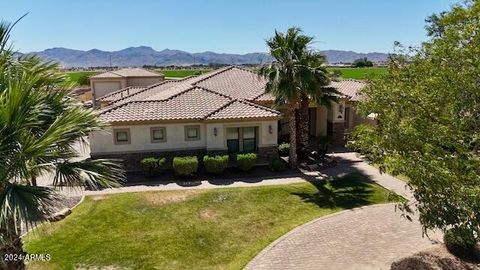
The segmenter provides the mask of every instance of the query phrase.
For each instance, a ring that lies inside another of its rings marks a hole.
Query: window
[[[228,152],[231,153],[236,153],[240,151],[239,131],[239,128],[227,128],[227,144]]]
[[[255,152],[257,149],[257,127],[244,127],[242,128],[227,128],[227,147],[229,153],[248,152]]]
[[[243,128],[243,152],[255,152],[256,150],[256,132],[255,127],[245,127],[247,128]]]
[[[166,142],[166,128],[164,127],[152,127],[151,130],[151,142],[154,143],[162,142]]]
[[[117,144],[130,144],[130,129],[114,129],[114,143]]]
[[[185,140],[188,141],[200,140],[200,126],[185,126]]]

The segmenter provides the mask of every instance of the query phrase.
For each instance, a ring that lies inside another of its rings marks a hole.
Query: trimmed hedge
[[[255,164],[257,160],[257,154],[253,153],[247,153],[245,154],[237,154],[237,166],[240,170],[244,171],[248,171],[252,169]]]
[[[282,171],[286,169],[286,165],[285,161],[278,157],[274,156],[273,155],[270,159],[269,166],[270,170],[275,171]]]
[[[229,157],[228,155],[224,155],[210,156],[207,155],[203,157],[203,161],[205,168],[207,172],[212,174],[219,175],[223,173],[227,167],[228,165]]]
[[[279,154],[281,156],[289,156],[290,146],[290,144],[288,143],[283,143],[278,146]]]
[[[152,177],[160,175],[164,166],[166,162],[166,160],[167,159],[163,158],[148,157],[141,160],[141,165],[143,174],[147,177]]]
[[[480,251],[475,237],[472,231],[460,227],[452,228],[446,231],[444,235],[444,241],[445,245],[449,252],[461,258],[468,259],[476,260],[480,260]]]
[[[175,157],[173,160],[173,167],[175,175],[182,176],[190,176],[197,172],[198,168],[198,158],[195,156],[189,156],[187,157]]]

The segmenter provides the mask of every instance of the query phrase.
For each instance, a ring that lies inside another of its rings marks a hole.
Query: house
[[[111,92],[128,87],[137,87],[146,86],[163,81],[164,77],[163,75],[139,68],[125,68],[118,70],[114,71],[110,71],[95,75],[90,77],[90,82],[93,96],[94,100],[99,98]]]
[[[90,136],[91,158],[119,158],[124,160],[127,170],[138,170],[140,159],[149,156],[163,156],[169,158],[173,156],[244,152],[257,152],[260,163],[266,163],[270,155],[276,155],[279,136],[288,132],[288,122],[281,110],[272,109],[274,98],[265,91],[266,80],[249,70],[238,67],[231,66],[194,77],[190,77],[179,80],[167,80],[141,87],[126,87],[109,93],[97,99],[97,104],[101,104],[99,111],[100,118],[111,125],[107,131],[93,132]],[[358,97],[358,91],[366,85],[360,81],[346,80],[331,83],[342,93],[341,100],[328,108],[312,104],[310,110],[310,132],[312,136],[331,135],[340,143],[345,133],[362,121],[355,113],[354,103]]]

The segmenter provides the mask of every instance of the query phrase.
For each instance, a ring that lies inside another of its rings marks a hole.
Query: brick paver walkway
[[[429,232],[430,239],[422,237],[421,227],[416,218],[411,222],[402,217],[400,212],[395,210],[395,204],[388,204],[384,205],[376,205],[348,210],[312,221],[295,229],[278,239],[267,247],[247,265],[245,269],[305,269],[389,269],[392,262],[402,257],[407,256],[424,249],[442,240],[441,233]],[[339,176],[357,171],[367,176],[373,181],[398,194],[410,200],[414,199],[412,193],[401,180],[386,174],[380,174],[378,170],[359,158],[357,154],[352,152],[342,152],[335,155],[340,164],[336,167],[323,171],[319,175],[323,177],[334,176]]]
[[[431,246],[433,242],[427,238],[423,238],[419,222],[410,222],[402,218],[395,208],[394,203],[386,205],[378,205],[344,211],[336,214],[321,218],[303,225],[281,237],[266,248],[247,265],[246,269],[300,269],[304,270],[311,269],[389,269],[392,262],[399,258],[404,257]],[[433,241],[441,239],[439,235],[430,235]]]

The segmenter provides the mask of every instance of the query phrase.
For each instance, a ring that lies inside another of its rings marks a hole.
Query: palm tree
[[[333,93],[337,91],[326,87],[330,82],[326,66],[325,56],[315,51],[310,47],[313,41],[313,37],[303,35],[299,28],[292,27],[285,33],[275,31],[275,35],[271,38],[267,40],[267,45],[270,49],[270,53],[275,60],[274,62],[261,68],[260,73],[268,79],[266,87],[266,92],[271,93],[275,98],[275,106],[286,106],[287,116],[289,120],[290,136],[290,155],[289,160],[291,167],[295,167],[297,162],[297,141],[299,144],[299,152],[304,152],[308,146],[309,140],[309,125],[308,108],[311,101],[320,104],[328,105],[330,100],[335,100]]]
[[[24,255],[20,234],[21,228],[28,228],[50,216],[60,197],[54,188],[59,186],[74,187],[88,185],[93,188],[118,186],[124,178],[124,172],[118,162],[113,160],[81,160],[74,145],[83,142],[90,132],[102,129],[106,126],[100,122],[95,112],[80,105],[70,94],[71,85],[67,83],[64,76],[58,73],[58,65],[54,63],[46,63],[34,56],[16,57],[8,41],[13,25],[2,21],[0,25],[0,254],[11,254]],[[23,261],[1,261],[0,269],[26,269]],[[53,174],[53,187],[36,186],[36,178]]]

